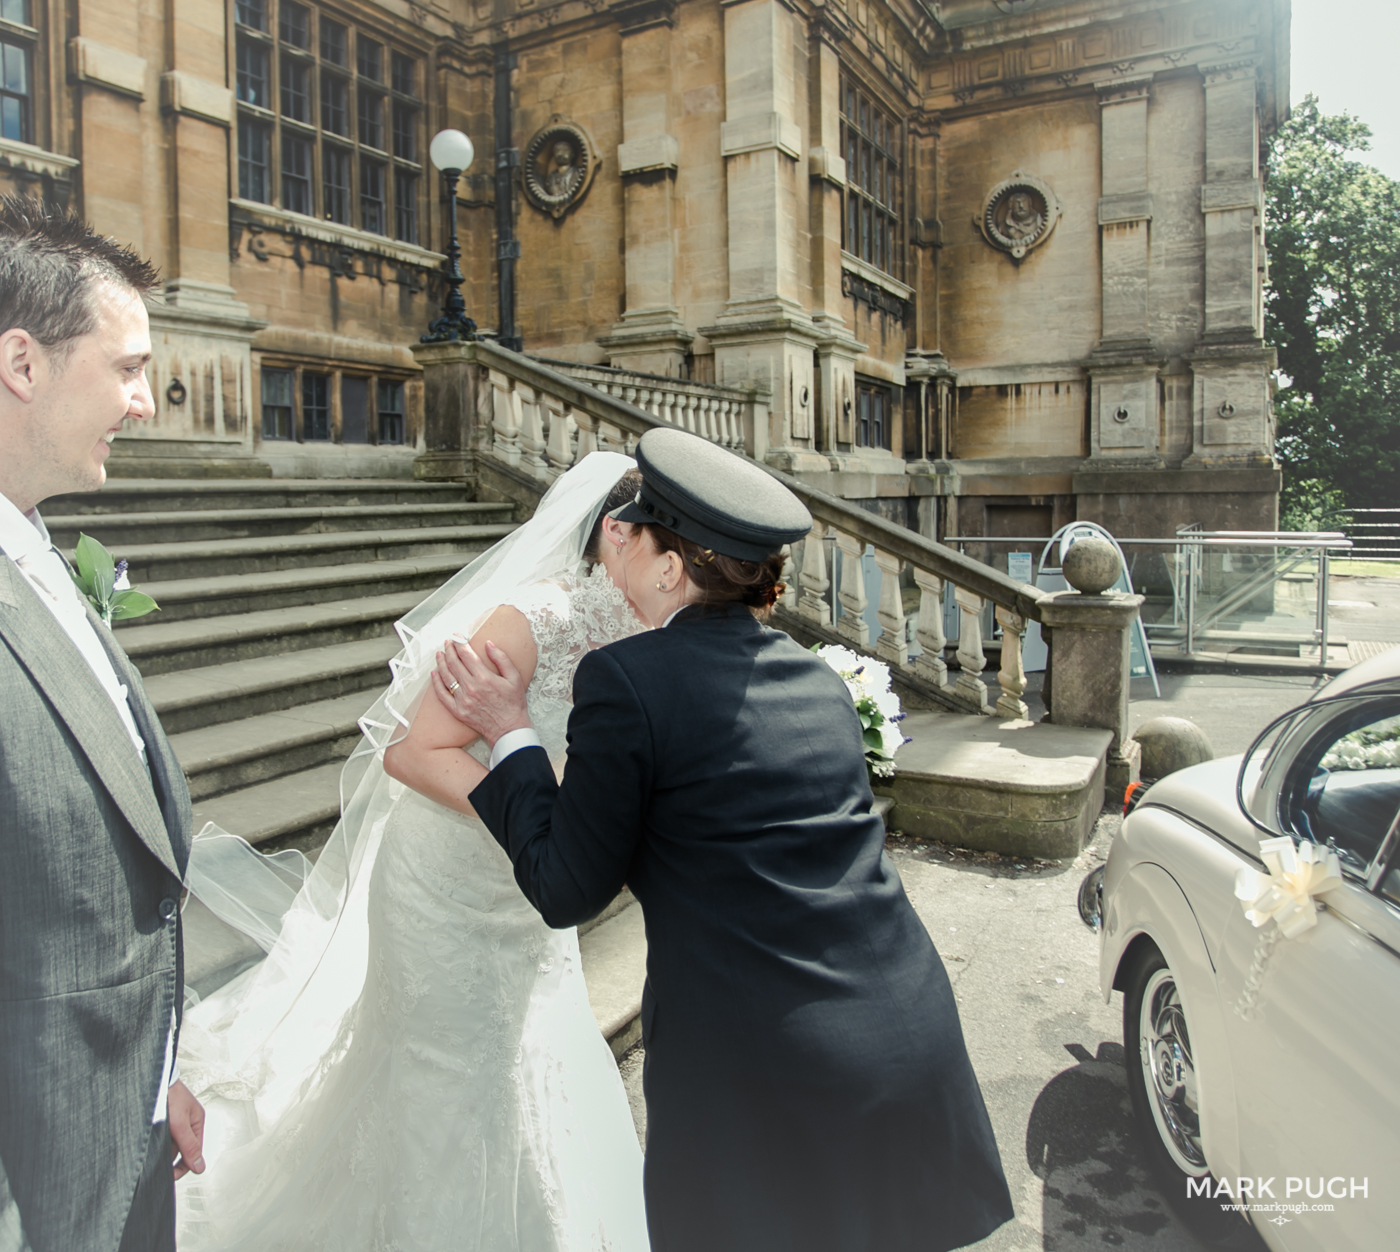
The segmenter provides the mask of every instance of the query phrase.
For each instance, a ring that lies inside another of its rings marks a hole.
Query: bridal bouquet
[[[863,656],[839,645],[815,646],[811,649],[842,677],[851,695],[861,722],[866,761],[872,778],[893,778],[895,752],[910,739],[903,735],[898,724],[905,719],[898,697],[892,692],[889,667],[883,663]]]
[[[75,583],[105,624],[110,626],[114,618],[135,618],[155,611],[159,607],[152,597],[132,588],[127,577],[127,561],[116,562],[108,550],[99,542],[81,533],[74,554],[77,571],[71,575]]]

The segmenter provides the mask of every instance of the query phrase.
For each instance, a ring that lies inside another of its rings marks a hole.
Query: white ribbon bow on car
[[[1306,842],[1297,847],[1291,838],[1285,836],[1262,840],[1259,845],[1260,854],[1270,872],[1266,875],[1249,868],[1239,869],[1236,879],[1235,894],[1243,903],[1246,917],[1257,929],[1273,918],[1282,937],[1292,938],[1317,925],[1316,896],[1342,885],[1339,859],[1334,851]]]

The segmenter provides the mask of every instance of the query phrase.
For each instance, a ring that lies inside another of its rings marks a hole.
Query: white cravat
[[[0,550],[9,557],[77,648],[105,693],[112,701],[143,763],[147,752],[130,707],[127,686],[119,682],[114,667],[99,638],[63,558],[53,546],[47,528],[36,509],[25,515],[5,496],[0,493]],[[152,1118],[153,1125],[165,1120],[169,1085],[179,1076],[174,1061],[174,1010],[167,1040],[162,1080]]]
[[[63,559],[52,545],[46,526],[36,510],[24,515],[4,496],[0,494],[0,548],[15,564],[80,652],[100,685],[112,701],[134,746],[144,761],[146,749],[130,708],[127,687],[119,682],[111,661],[100,640]]]

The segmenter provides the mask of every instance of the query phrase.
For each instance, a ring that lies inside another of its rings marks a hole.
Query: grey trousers
[[[172,1168],[172,1145],[167,1122],[163,1121],[153,1127],[143,1168],[124,1229],[119,1252],[175,1252],[175,1201]]]

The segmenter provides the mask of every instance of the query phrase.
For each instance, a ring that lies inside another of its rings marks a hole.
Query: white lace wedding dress
[[[647,1252],[641,1156],[617,1068],[588,1005],[575,930],[550,931],[520,893],[508,858],[483,826],[386,779],[395,792],[360,902],[352,895],[336,925],[353,930],[365,909],[365,950],[340,954],[332,942],[321,961],[345,966],[315,973],[335,985],[363,975],[363,988],[309,1068],[277,1056],[277,1042],[249,1050],[237,1045],[240,1016],[257,995],[245,984],[295,959],[296,923],[290,920],[264,963],[187,1012],[180,1052],[185,1079],[208,1105],[207,1174],[180,1183],[179,1248],[368,1252]],[[527,694],[530,716],[556,768],[562,767],[574,669],[585,652],[643,628],[600,564],[591,573],[538,584],[511,600],[529,619],[539,656]],[[304,1033],[291,1023],[285,1050],[305,1045]],[[468,750],[485,760],[480,741]]]

